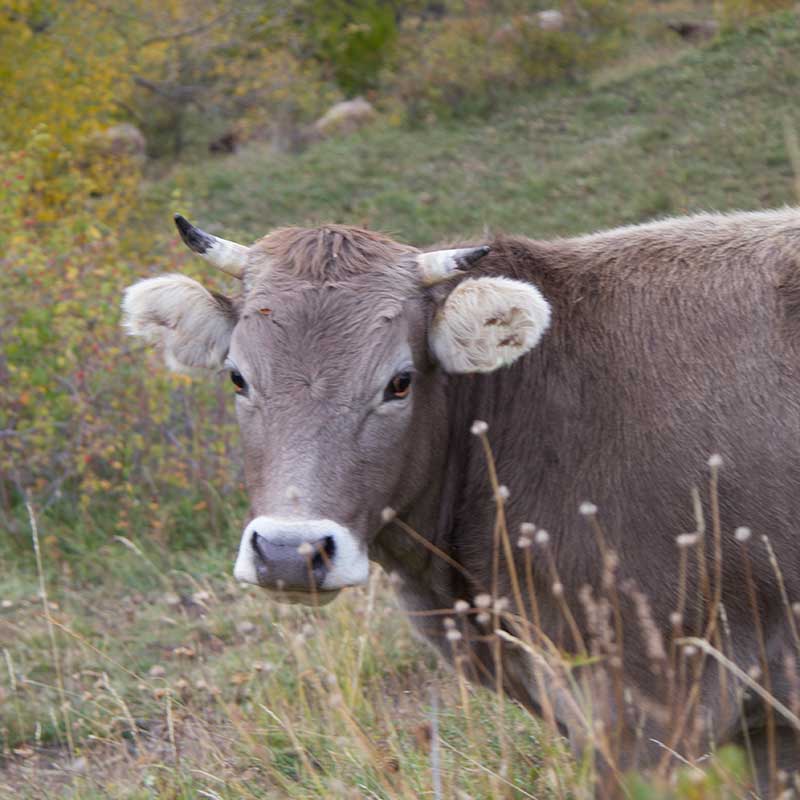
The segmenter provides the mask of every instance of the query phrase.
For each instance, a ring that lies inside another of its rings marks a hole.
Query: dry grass
[[[728,654],[720,589],[722,537],[715,491],[720,464],[712,458],[708,494],[712,517],[707,526],[699,511],[697,531],[676,541],[682,563],[700,557],[704,564],[696,590],[704,595],[707,611],[703,637],[684,637],[682,618],[687,582],[677,587],[672,640],[663,641],[652,620],[649,597],[634,587],[617,584],[615,553],[607,546],[597,509],[588,502],[579,509],[604,552],[602,590],[565,598],[553,558],[551,590],[560,601],[567,633],[564,643],[550,641],[538,625],[529,555],[550,558],[548,535],[528,528],[512,543],[503,515],[507,494],[497,480],[487,434],[479,429],[495,494],[493,564],[496,577],[511,564],[511,597],[479,596],[440,613],[455,665],[452,672],[412,636],[410,626],[394,602],[389,578],[376,569],[365,587],[322,609],[277,605],[227,579],[198,578],[163,563],[166,556],[119,537],[114,558],[130,559],[150,573],[156,590],[145,595],[120,584],[118,576],[89,590],[61,577],[56,595],[49,596],[33,512],[30,519],[38,575],[34,593],[4,600],[0,634],[5,669],[0,681],[2,756],[0,790],[22,797],[304,797],[469,798],[580,797],[611,793],[624,784],[636,796],[681,796],[748,797],[745,762],[738,753],[708,751],[713,732],[698,726],[701,678],[712,662],[721,666],[720,683],[733,682],[763,698],[769,727],[777,716],[800,731],[797,711],[772,698],[765,656],[759,673],[745,673]],[[633,694],[640,720],[637,742],[624,737],[603,697],[632,698],[620,668],[625,637],[620,610],[621,592],[632,597],[652,669],[668,685],[671,708]],[[510,652],[526,654],[530,677],[549,699],[556,697],[598,759],[575,760],[555,727],[553,709],[546,700],[540,722],[503,696],[503,672]],[[647,745],[649,722],[669,719],[661,759],[647,775],[623,780],[622,763],[630,748]],[[475,688],[467,681],[473,616],[494,653],[497,695]],[[590,631],[577,628],[576,603],[582,602]],[[734,536],[745,557],[750,544],[744,528]],[[783,580],[773,554],[772,561],[780,586]],[[794,625],[793,612],[786,597],[786,612]]]
[[[161,589],[145,595],[113,581],[88,590],[62,578],[49,600],[31,585],[28,593],[4,601],[0,630],[2,654],[0,735],[3,745],[0,791],[20,797],[380,797],[531,796],[533,786],[548,784],[537,722],[509,703],[498,723],[496,699],[455,679],[424,646],[414,640],[408,623],[395,605],[387,576],[376,570],[367,588],[352,591],[328,609],[279,606],[227,579],[193,580],[186,572],[163,570],[156,577]],[[156,569],[163,555],[135,547]],[[114,557],[140,560],[138,553],[121,545]]]

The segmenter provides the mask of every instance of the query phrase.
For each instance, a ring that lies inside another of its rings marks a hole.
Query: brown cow
[[[228,369],[234,385],[252,513],[241,540],[234,575],[291,598],[322,603],[367,578],[369,558],[399,575],[402,602],[413,612],[460,609],[476,678],[493,684],[499,662],[506,691],[534,711],[544,710],[579,748],[591,743],[610,772],[659,759],[670,748],[695,758],[709,742],[746,741],[765,790],[775,791],[776,767],[797,767],[798,635],[790,607],[800,596],[796,532],[800,519],[800,210],[692,216],[552,242],[506,237],[425,253],[374,233],[342,226],[277,230],[248,248],[211,236],[176,218],[187,245],[242,281],[242,296],[230,300],[181,275],[154,277],[128,288],[123,305],[127,330],[161,344],[172,369]],[[604,747],[567,681],[557,678],[551,657],[563,651],[592,654],[572,674],[593,691],[595,712],[614,733],[616,748]],[[419,614],[417,627],[446,654],[453,653],[440,617]],[[493,449],[500,488],[487,467],[486,443]],[[504,532],[522,526],[523,537],[512,545]],[[495,661],[495,629],[502,638],[503,659]],[[681,652],[684,637],[699,639]]]

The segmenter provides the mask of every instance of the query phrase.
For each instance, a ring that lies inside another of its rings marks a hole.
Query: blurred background
[[[130,797],[263,796],[417,796],[437,789],[429,766],[431,720],[426,696],[412,703],[404,693],[424,682],[440,687],[451,715],[435,723],[461,737],[470,697],[455,692],[430,654],[413,641],[379,573],[368,588],[324,611],[277,610],[228,578],[246,505],[228,381],[222,376],[199,381],[167,373],[157,356],[125,337],[118,326],[121,291],[138,278],[180,270],[223,292],[235,289],[184,250],[171,225],[176,210],[211,232],[247,243],[279,225],[335,221],[377,228],[420,246],[492,229],[544,238],[705,209],[767,208],[797,201],[800,169],[800,33],[795,5],[785,0],[542,0],[237,0],[6,0],[0,3],[0,642],[0,788],[20,796]],[[512,768],[501,722],[511,714],[522,742],[536,742],[537,728],[525,715],[477,698],[486,734],[467,740],[464,759],[445,748],[445,796],[526,796],[524,787],[553,788],[536,746],[523,747]],[[314,738],[328,683],[304,696],[298,675],[322,662],[341,664],[337,677],[347,713],[328,720],[346,744]],[[181,731],[208,731],[212,720],[224,736],[211,735],[181,760]],[[331,634],[313,658],[303,652],[320,617]]]

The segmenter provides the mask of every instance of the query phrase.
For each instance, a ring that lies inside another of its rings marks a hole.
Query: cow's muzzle
[[[368,561],[365,550],[359,544],[349,529],[329,520],[306,520],[284,519],[261,516],[250,521],[243,534],[234,570],[234,576],[241,581],[254,584],[279,593],[279,599],[321,602],[332,599],[334,593],[344,587],[365,583],[368,573]]]
[[[273,542],[255,531],[252,535],[251,546],[255,553],[255,562],[257,581],[264,588],[317,591],[321,589],[330,566],[336,550],[334,537],[329,535],[313,541],[305,541],[299,544],[292,542]]]

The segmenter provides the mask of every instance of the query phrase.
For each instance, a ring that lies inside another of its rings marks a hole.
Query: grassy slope
[[[784,121],[800,126],[800,111],[796,106],[800,76],[800,33],[793,17],[781,17],[781,24],[762,24],[625,79],[601,78],[593,86],[547,91],[524,97],[493,118],[411,132],[386,128],[323,144],[298,157],[277,157],[256,146],[238,156],[213,162],[198,175],[185,178],[200,219],[218,230],[253,238],[277,225],[335,221],[356,223],[389,231],[420,245],[487,228],[544,237],[574,233],[695,210],[773,207],[795,201],[792,170],[785,143]]]
[[[354,592],[318,614],[268,605],[256,593],[240,591],[227,576],[231,552],[172,556],[147,545],[146,559],[120,545],[96,569],[94,585],[74,585],[67,570],[51,578],[57,618],[71,633],[59,633],[59,648],[77,751],[74,772],[65,772],[64,738],[53,723],[59,706],[55,665],[30,572],[13,571],[0,576],[0,645],[7,668],[0,669],[0,779],[0,796],[151,797],[284,797],[348,796],[340,784],[362,787],[356,795],[415,797],[432,790],[425,729],[431,718],[424,685],[437,686],[441,696],[442,774],[446,797],[457,787],[476,797],[499,795],[504,782],[494,774],[511,760],[507,779],[540,793],[553,786],[553,770],[543,769],[536,722],[505,705],[506,722],[497,719],[501,708],[491,696],[471,691],[471,723],[478,732],[470,736],[454,681],[411,637],[379,578],[371,605],[367,591]],[[277,157],[257,146],[237,156],[178,171],[151,191],[161,213],[176,185],[200,212],[197,220],[230,236],[255,237],[276,225],[339,219],[385,229],[420,244],[489,227],[543,236],[571,233],[694,209],[773,206],[793,201],[792,172],[784,141],[784,119],[800,123],[794,104],[800,72],[800,34],[794,17],[784,17],[673,61],[619,78],[525,96],[493,119],[410,132],[385,127],[321,145],[298,157]],[[146,543],[146,530],[133,537]]]

